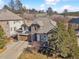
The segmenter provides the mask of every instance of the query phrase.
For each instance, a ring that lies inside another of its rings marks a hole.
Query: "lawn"
[[[5,46],[11,42],[10,38],[5,37],[1,40],[0,41],[0,53],[4,52],[7,48]]]
[[[48,57],[45,55],[41,54],[34,51],[32,53],[24,51],[20,56],[18,59],[61,59],[59,58]]]
[[[27,53],[23,52],[19,58],[20,59],[50,59],[52,58],[47,58],[47,56],[37,53],[32,54],[34,53]]]

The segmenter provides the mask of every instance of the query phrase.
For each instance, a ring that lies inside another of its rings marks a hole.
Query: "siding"
[[[21,28],[22,23],[23,25],[23,21],[9,21],[10,30],[10,34],[11,36],[17,33],[15,31],[19,29],[20,28]]]
[[[9,26],[8,21],[0,21],[0,25],[1,25],[4,31],[6,36],[9,36],[10,35],[9,30]]]
[[[23,21],[0,21],[0,24],[3,28],[6,35],[7,36],[9,37],[10,36],[16,33],[15,32],[15,31],[20,28],[23,23]]]

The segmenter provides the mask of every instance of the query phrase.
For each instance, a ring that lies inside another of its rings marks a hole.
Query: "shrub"
[[[4,48],[5,44],[5,41],[4,40],[0,40],[0,49]]]

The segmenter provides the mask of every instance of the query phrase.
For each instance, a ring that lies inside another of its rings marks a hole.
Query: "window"
[[[15,20],[14,23],[15,25]]]
[[[14,27],[14,31],[16,31],[16,27]]]
[[[36,26],[35,29],[36,30],[37,30]]]
[[[12,27],[11,30],[12,32]]]
[[[7,20],[7,24],[10,24],[8,22]]]

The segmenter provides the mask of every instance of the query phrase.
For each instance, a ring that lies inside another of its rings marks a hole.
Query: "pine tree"
[[[47,11],[47,13],[50,17],[53,13],[53,11],[51,7],[49,7]]]
[[[22,8],[22,2],[21,4],[20,0],[16,0],[16,8],[14,9],[19,10],[23,9]]]
[[[4,5],[3,9],[5,9],[12,10],[8,7],[10,6]]]
[[[15,5],[13,0],[11,0],[9,5],[11,10],[14,10]]]
[[[64,17],[67,16],[68,10],[66,8],[63,13],[64,13]]]
[[[53,30],[51,38],[49,41],[51,44],[51,46],[54,46],[52,47],[56,53],[59,53],[60,56],[68,59],[68,58],[71,59],[79,59],[79,50],[78,52],[79,49],[77,45],[77,39],[75,31],[72,27],[69,27],[67,31],[64,25],[64,22],[61,22],[61,21],[57,23],[57,27],[58,25],[57,30]],[[54,49],[54,48],[55,48],[56,49]]]
[[[68,56],[70,52],[69,53],[70,49],[68,49],[68,45],[69,41],[68,41],[70,37],[69,34],[65,29],[64,23],[63,22],[59,22],[57,25],[58,25],[58,28],[54,29],[56,30],[53,30],[51,39],[49,41],[51,45],[52,46],[54,47],[52,47],[55,53],[59,53],[62,57],[68,57]]]
[[[77,39],[75,31],[73,27],[69,27],[68,30],[68,31],[70,35],[70,41],[69,39],[70,45],[69,43],[70,46],[69,47],[71,50],[70,49],[72,57],[74,59],[79,59],[79,49],[77,43]]]
[[[58,43],[57,45],[60,51],[60,55],[63,57],[68,57],[69,53],[70,53],[70,49],[68,47],[70,37],[69,34],[65,29],[65,27],[64,22],[59,22],[58,25],[58,29],[57,34],[58,32],[58,39],[57,37]]]

